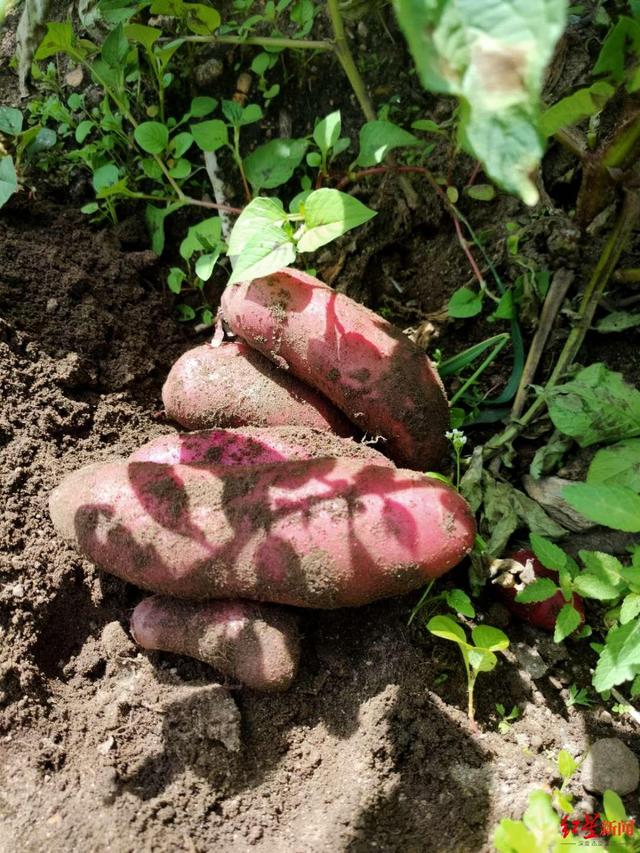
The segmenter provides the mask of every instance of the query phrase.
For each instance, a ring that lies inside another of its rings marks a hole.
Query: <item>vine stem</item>
[[[332,42],[325,40],[312,40],[272,37],[211,36],[202,36],[194,35],[180,37],[181,42],[240,45],[248,45],[264,47],[274,47],[328,51],[334,51],[335,47]],[[163,37],[157,41],[175,41],[175,38]]]
[[[625,192],[625,197],[616,222],[609,236],[590,279],[584,291],[578,313],[578,318],[568,337],[551,374],[545,385],[545,390],[554,387],[563,376],[576,357],[593,320],[594,315],[604,291],[615,270],[628,239],[640,216],[640,189],[630,189]],[[508,443],[514,440],[520,432],[546,406],[545,398],[541,393],[518,421],[511,424],[499,435],[491,439],[485,446],[488,459],[495,455]]]

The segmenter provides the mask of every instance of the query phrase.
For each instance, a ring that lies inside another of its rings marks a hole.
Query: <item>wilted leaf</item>
[[[546,66],[565,25],[566,7],[564,0],[525,3],[520,0],[476,0],[433,2],[425,0],[395,0],[395,8],[424,86],[431,91],[458,96],[461,102],[459,131],[464,148],[483,162],[488,175],[504,188],[521,196],[526,203],[533,204],[538,200],[538,192],[531,178],[543,154],[543,141],[538,129],[539,97]]]

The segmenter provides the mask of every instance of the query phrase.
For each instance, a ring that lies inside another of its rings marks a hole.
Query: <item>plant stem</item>
[[[614,278],[617,281],[627,283],[636,283],[640,282],[640,268],[630,268],[628,269],[621,269],[616,271]]]
[[[240,173],[247,202],[251,202],[252,196],[251,191],[249,187],[244,169],[242,157],[240,151],[239,143],[240,141],[240,132],[239,127],[234,126],[234,142],[232,150],[235,161]]]
[[[614,228],[611,232],[585,290],[579,307],[577,323],[573,327],[557,360],[553,371],[545,384],[545,390],[553,387],[565,373],[579,352],[605,288],[615,269],[625,246],[627,240],[640,217],[640,189],[626,190],[624,201]],[[545,396],[540,394],[518,421],[510,425],[499,435],[491,439],[485,446],[489,453],[487,459],[496,454],[506,444],[514,440],[520,432],[545,406]]]
[[[523,411],[527,390],[527,386],[532,382],[554,322],[574,278],[573,272],[566,269],[561,269],[555,274],[541,311],[538,326],[529,350],[511,412],[511,417],[515,420]]]
[[[325,40],[309,40],[280,37],[266,37],[254,36],[250,37],[232,36],[223,36],[193,35],[180,37],[180,41],[185,42],[239,45],[250,45],[264,47],[301,49],[327,51],[334,51],[335,47],[332,42]],[[163,37],[157,41],[176,41],[170,37]]]
[[[334,48],[337,56],[349,81],[367,121],[374,121],[377,117],[363,80],[352,56],[347,40],[342,17],[337,0],[327,0],[327,8],[334,35]]]

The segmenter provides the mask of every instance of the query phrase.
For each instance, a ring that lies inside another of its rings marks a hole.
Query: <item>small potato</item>
[[[371,446],[335,436],[330,433],[306,427],[245,427],[235,430],[214,429],[181,434],[175,433],[157,438],[142,446],[129,457],[130,462],[146,461],[169,464],[181,463],[185,464],[256,465],[326,457],[338,457],[368,460],[373,464],[390,466],[394,464]]]
[[[162,394],[165,409],[169,417],[187,429],[201,429],[221,427],[300,425],[333,432],[343,436],[352,435],[353,428],[345,417],[323,396],[286,371],[280,370],[256,351],[243,342],[223,344],[217,347],[205,344],[188,351],[175,362],[163,387]]]
[[[475,522],[464,500],[446,484],[412,471],[379,466],[360,460],[326,458],[261,466],[166,465],[152,462],[106,463],[89,466],[67,477],[51,495],[50,512],[56,528],[101,568],[145,589],[184,598],[246,598],[305,607],[328,608],[359,605],[415,589],[453,567],[473,548]]]
[[[445,434],[449,424],[449,410],[441,381],[427,356],[398,329],[362,305],[331,289],[318,280],[295,269],[287,269],[266,277],[228,286],[223,294],[221,304],[225,320],[234,332],[280,366],[287,365],[292,374],[320,391],[365,432],[386,439],[381,448],[399,465],[424,471],[437,469],[448,452]]]
[[[187,655],[208,663],[220,672],[258,691],[283,691],[289,687],[296,674],[300,654],[298,633],[294,617],[283,609],[262,604],[240,601],[186,602],[160,596],[153,596],[144,600],[135,608],[131,620],[131,632],[137,643],[146,649],[168,651]]]

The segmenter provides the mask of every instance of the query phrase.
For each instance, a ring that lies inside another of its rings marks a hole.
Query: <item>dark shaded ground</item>
[[[145,440],[172,428],[157,418],[160,386],[171,362],[196,339],[172,322],[170,307],[159,289],[152,257],[139,247],[123,247],[111,232],[92,232],[74,212],[23,201],[5,209],[0,223],[0,360],[3,493],[1,586],[0,849],[9,851],[136,850],[370,851],[487,851],[494,822],[507,815],[520,816],[530,789],[553,780],[551,757],[562,747],[579,756],[591,738],[616,731],[633,745],[626,726],[601,709],[580,714],[565,707],[566,684],[588,682],[587,663],[576,657],[551,663],[550,675],[534,682],[510,660],[479,682],[479,733],[471,732],[465,716],[465,691],[456,650],[405,627],[411,599],[385,602],[356,611],[304,613],[304,647],[302,671],[291,692],[276,697],[217,687],[213,670],[175,655],[138,655],[126,633],[129,612],[141,595],[134,588],[99,574],[54,535],[46,509],[48,493],[66,472],[90,461],[128,453]],[[524,715],[505,736],[496,732],[495,703],[523,708]],[[511,640],[539,644],[538,636],[512,625]],[[548,643],[540,648],[550,661],[556,650]]]

